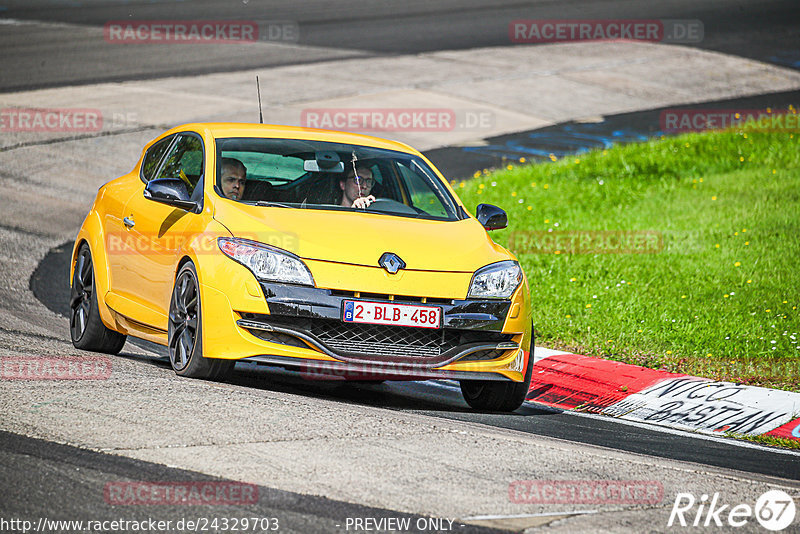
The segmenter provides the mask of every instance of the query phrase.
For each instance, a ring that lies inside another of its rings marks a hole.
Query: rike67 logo
[[[735,505],[721,502],[719,493],[714,493],[711,497],[704,493],[698,500],[692,493],[678,493],[672,508],[667,525],[669,527],[677,526],[684,527],[743,527],[751,522],[753,518],[764,528],[770,531],[781,531],[793,524],[796,513],[796,508],[793,497],[781,490],[770,490],[761,495],[756,501],[754,506],[744,503]]]

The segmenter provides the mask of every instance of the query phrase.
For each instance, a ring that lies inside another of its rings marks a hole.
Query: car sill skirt
[[[489,372],[451,371],[446,370],[426,369],[417,367],[397,365],[387,366],[372,362],[354,363],[323,360],[316,360],[300,359],[292,357],[267,355],[261,355],[244,358],[236,361],[257,363],[298,369],[302,374],[310,378],[325,379],[342,378],[356,380],[418,380],[441,379],[466,380],[491,380],[511,382],[512,380],[502,374]]]

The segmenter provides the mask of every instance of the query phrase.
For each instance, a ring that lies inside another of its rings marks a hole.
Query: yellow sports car
[[[368,136],[304,128],[253,124],[201,123],[173,128],[148,144],[133,171],[102,186],[76,238],[71,265],[71,338],[78,349],[119,353],[128,334],[168,346],[172,368],[181,376],[220,380],[239,360],[298,369],[309,377],[376,380],[458,379],[467,404],[478,410],[511,411],[522,405],[531,379],[533,336],[528,284],[515,256],[491,240],[486,231],[505,228],[508,218],[501,208],[481,203],[472,216],[434,166],[420,153],[404,144]]]

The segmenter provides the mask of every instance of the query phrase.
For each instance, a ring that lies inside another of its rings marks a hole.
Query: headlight
[[[231,258],[247,267],[260,280],[290,283],[314,286],[313,277],[305,264],[296,256],[286,251],[257,242],[235,238],[218,238],[218,245],[221,251]]]
[[[509,298],[519,286],[522,280],[522,272],[519,264],[515,261],[508,260],[488,265],[478,270],[473,276],[468,293],[468,297],[473,298]]]

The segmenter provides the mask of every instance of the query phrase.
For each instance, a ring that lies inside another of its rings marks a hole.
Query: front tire
[[[169,310],[168,341],[170,364],[177,375],[192,378],[215,380],[223,380],[234,366],[233,360],[209,359],[202,356],[202,332],[201,305],[197,273],[193,264],[189,261],[179,271],[174,287]]]
[[[106,327],[101,320],[95,288],[91,251],[87,244],[83,243],[79,249],[75,264],[71,288],[70,305],[70,332],[73,345],[77,348],[83,350],[113,354],[119,353],[125,343],[127,336]]]
[[[529,356],[523,382],[511,382],[487,380],[460,380],[462,395],[471,408],[480,411],[503,412],[511,412],[520,407],[525,400],[529,390],[532,375],[534,340],[532,326],[531,333],[531,340]]]

